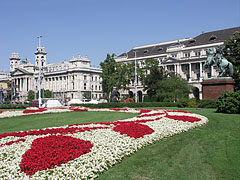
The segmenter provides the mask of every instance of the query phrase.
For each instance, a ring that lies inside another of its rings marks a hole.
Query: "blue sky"
[[[38,43],[37,36],[42,35],[42,43],[48,53],[47,58],[48,63],[60,62],[64,60],[69,60],[73,55],[77,56],[79,54],[83,56],[88,55],[93,65],[97,65],[106,58],[107,53],[114,53],[118,55],[133,48],[131,47],[190,37],[194,37],[202,33],[202,31],[206,32],[240,26],[240,0],[146,0],[0,0],[0,54],[1,70],[9,71],[9,58],[12,52],[18,52],[22,58],[29,58],[32,63],[34,62],[34,52]]]

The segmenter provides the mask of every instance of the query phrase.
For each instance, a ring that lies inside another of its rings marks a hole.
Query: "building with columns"
[[[202,99],[202,88],[201,83],[203,78],[217,77],[219,73],[219,69],[214,67],[207,71],[203,71],[203,65],[207,58],[206,53],[206,48],[215,48],[218,46],[223,46],[225,40],[229,39],[233,35],[236,33],[240,33],[240,27],[236,27],[227,29],[204,33],[201,34],[193,38],[187,38],[171,41],[158,43],[135,47],[129,51],[118,56],[115,60],[119,63],[123,63],[134,62],[135,58],[140,67],[144,67],[144,61],[149,58],[153,58],[159,61],[159,66],[163,67],[165,70],[177,73],[183,78],[187,80],[190,85],[194,86],[193,92],[189,97],[194,97]],[[147,93],[143,91],[143,87],[139,81],[137,85],[138,93],[138,101],[142,101],[145,94]],[[133,98],[134,94],[134,84],[129,84],[130,90],[128,91],[121,91],[120,94],[123,95],[128,95]],[[134,57],[136,52],[136,58]]]
[[[90,60],[86,57],[82,57],[79,55],[76,57],[73,56],[69,61],[65,61],[51,64],[47,64],[47,53],[44,47],[39,45],[35,52],[35,63],[33,64],[27,59],[21,59],[18,53],[12,53],[10,60],[10,74],[12,81],[14,100],[18,102],[23,102],[27,100],[28,91],[32,90],[37,93],[39,85],[39,76],[40,74],[41,85],[41,89],[48,90],[52,91],[54,98],[61,99],[77,99],[84,100],[85,98],[84,92],[90,94],[92,99],[99,99],[103,96],[100,76],[102,72],[101,68],[92,67],[90,64]],[[39,74],[39,69],[41,70]]]

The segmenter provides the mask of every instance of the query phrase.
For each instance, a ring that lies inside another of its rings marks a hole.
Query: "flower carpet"
[[[184,111],[180,111],[156,109],[152,110],[138,109],[108,109],[76,107],[71,107],[68,109],[57,109],[53,110],[43,109],[38,110],[34,109],[19,113],[19,115],[39,113],[56,112],[83,111],[97,111],[126,112],[139,113],[141,114],[133,118],[111,122],[105,122],[76,124],[59,127],[55,127],[43,129],[0,134],[0,179],[89,179],[93,179],[117,163],[121,162],[124,157],[130,155],[146,146],[154,143],[160,140],[189,130],[204,125],[208,120],[206,117]]]

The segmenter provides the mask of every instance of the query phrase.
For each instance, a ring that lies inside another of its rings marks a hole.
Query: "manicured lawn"
[[[147,147],[124,159],[122,163],[118,164],[102,174],[98,179],[101,180],[107,180],[111,179],[118,180],[146,180],[165,179],[169,180],[176,179],[229,179],[239,179],[240,175],[240,115],[235,115],[216,113],[214,109],[202,109],[204,110],[189,109],[185,108],[180,110],[185,110],[203,115],[209,118],[209,122],[205,126],[188,131],[179,135],[164,139],[157,143]],[[135,116],[136,114],[125,113],[89,112],[73,112],[69,113],[34,115],[20,117],[0,119],[0,133],[24,130],[37,129],[47,127],[60,126],[68,124],[105,121],[113,121],[121,119],[124,119]],[[178,108],[166,108],[169,109],[180,109]]]
[[[44,128],[50,127],[54,127],[73,124],[79,123],[98,122],[108,122],[115,121],[121,119],[125,119],[136,116],[137,115],[132,113],[128,113],[108,112],[109,113],[103,112],[68,112],[66,113],[47,114],[35,115],[30,115],[17,117],[7,118],[0,119],[0,133],[11,132],[29,130]]]
[[[123,162],[110,169],[98,178],[100,180],[108,179],[129,180],[136,180],[165,179],[163,180],[182,179],[184,180],[189,179],[204,179],[202,180],[211,179],[239,179],[240,175],[240,115],[234,115],[215,113],[213,109],[202,110],[188,109],[184,109],[185,110],[204,115],[209,118],[209,122],[205,126],[191,130],[188,132],[169,138],[167,138],[155,144],[145,148],[137,152],[129,157],[124,159]],[[178,108],[170,108],[174,110]]]

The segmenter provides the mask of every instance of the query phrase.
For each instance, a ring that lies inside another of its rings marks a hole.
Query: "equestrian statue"
[[[225,74],[227,69],[228,69],[227,73],[228,71],[229,76],[233,76],[233,67],[232,63],[227,60],[223,55],[223,52],[221,46],[219,46],[215,49],[213,48],[209,48],[206,50],[207,58],[207,59],[204,64],[203,68],[205,69],[209,68],[209,70],[211,66],[216,66],[220,69],[220,73],[219,73],[218,77],[224,77]]]

